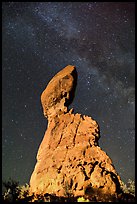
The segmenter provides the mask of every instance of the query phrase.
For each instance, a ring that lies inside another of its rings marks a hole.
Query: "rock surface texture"
[[[100,136],[98,123],[90,117],[79,114],[73,114],[71,109],[69,112],[67,106],[71,103],[76,85],[77,77],[76,67],[69,65],[54,76],[48,84],[41,96],[41,100],[44,114],[48,121],[48,126],[43,139],[40,145],[37,156],[37,162],[34,170],[31,176],[30,183],[30,191],[39,194],[43,194],[47,193],[66,197],[69,195],[78,196],[82,196],[86,194],[92,194],[97,193],[113,195],[119,193],[120,182],[121,180],[114,167],[111,160],[103,150],[98,145],[98,140]]]

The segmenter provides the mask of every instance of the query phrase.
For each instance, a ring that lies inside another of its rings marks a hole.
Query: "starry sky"
[[[36,155],[40,144],[42,140],[47,127],[47,121],[43,114],[40,100],[40,96],[47,84],[54,75],[63,68],[68,65],[75,65],[78,73],[78,81],[74,99],[69,108],[74,108],[74,113],[79,113],[90,116],[99,123],[101,137],[99,141],[100,147],[110,156],[117,171],[124,183],[129,179],[135,180],[135,75],[135,2],[3,2],[2,5],[2,179],[7,180],[11,178],[18,181],[22,184],[28,183],[36,162]]]

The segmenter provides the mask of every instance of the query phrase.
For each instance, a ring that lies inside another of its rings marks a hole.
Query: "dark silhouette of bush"
[[[19,182],[15,181],[16,180],[9,179],[9,181],[4,181],[2,182],[3,186],[3,187],[5,190],[5,191],[2,195],[2,200],[4,203],[9,202],[28,202],[32,200],[34,196],[35,195],[29,195],[29,189],[27,188],[25,189],[26,186],[24,184],[24,186],[19,186]],[[29,186],[29,185],[27,186],[28,188]],[[24,187],[24,189],[22,188]]]
[[[3,185],[5,187],[6,191],[4,195],[3,196],[3,200],[11,202],[16,202],[20,193],[20,190],[17,188],[19,184],[19,182],[15,181],[10,179],[8,182],[5,182],[4,180]]]

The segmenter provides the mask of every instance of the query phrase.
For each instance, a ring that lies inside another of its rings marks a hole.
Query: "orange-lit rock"
[[[61,113],[59,112],[63,112],[63,113],[67,112],[67,108],[65,105],[65,103],[67,103],[71,102],[76,84],[77,76],[76,70],[74,66],[68,65],[68,66],[64,68],[64,69],[56,74],[48,84],[46,88],[43,92],[41,96],[41,101],[44,115],[49,118],[52,118],[57,115]]]
[[[82,196],[87,193],[99,192],[112,195],[117,193],[119,191],[120,179],[113,165],[111,160],[103,150],[98,145],[98,140],[100,136],[98,123],[90,117],[79,114],[73,114],[72,110],[68,111],[66,106],[72,101],[76,84],[76,70],[74,66],[69,65],[53,77],[42,94],[41,99],[44,114],[48,119],[48,127],[45,133],[43,140],[40,145],[37,156],[37,162],[36,164],[30,180],[30,191],[39,194],[43,194],[47,193],[65,197],[69,193],[75,196]]]

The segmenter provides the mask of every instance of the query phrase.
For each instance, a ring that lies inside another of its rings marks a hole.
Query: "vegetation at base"
[[[130,194],[134,196],[135,196],[135,182],[130,179],[129,179],[126,185],[123,181],[121,184],[121,188],[124,193]]]
[[[124,184],[124,182],[121,183],[121,187],[122,193],[117,196],[118,197],[112,196],[114,197],[107,195],[86,195],[82,197],[74,197],[72,191],[68,191],[72,189],[68,189],[68,187],[66,187],[66,192],[65,197],[58,197],[55,195],[51,195],[46,193],[45,195],[39,195],[29,194],[29,185],[27,184],[21,186],[18,182],[10,179],[11,180],[3,182],[3,188],[2,199],[2,203],[13,202],[13,203],[18,202],[18,203],[35,202],[106,202],[104,201],[111,202],[135,202],[135,182],[129,179],[127,184]]]

